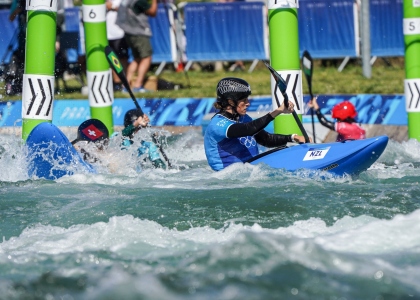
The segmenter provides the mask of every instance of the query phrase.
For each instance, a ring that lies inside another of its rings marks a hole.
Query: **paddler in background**
[[[107,156],[115,154],[106,152],[110,140],[107,128],[100,120],[94,119],[90,119],[83,122],[78,128],[77,138],[72,143],[76,149],[83,155],[83,159],[89,163],[103,162],[107,161],[110,162],[108,167],[112,170],[118,168],[112,165],[112,160]],[[125,114],[124,123],[125,127],[121,133],[115,132],[111,136],[111,140],[121,135],[121,149],[127,150],[130,146],[134,144],[135,134],[142,128],[147,126],[150,120],[148,116],[146,115],[141,116],[136,110],[130,110]],[[137,156],[140,157],[147,155],[147,157],[155,168],[161,168],[166,169],[166,166],[160,157],[157,146],[152,142],[141,140],[140,145],[137,150]]]
[[[143,127],[147,127],[150,121],[149,117],[145,113],[142,117],[142,112],[138,109],[132,109],[127,111],[124,118],[124,128],[121,133],[123,138],[122,142],[122,146],[126,148],[130,147],[134,142],[134,138],[136,133]],[[156,144],[150,141],[140,140],[140,147],[137,149],[139,157],[147,153],[149,159],[152,163],[155,168],[161,168],[166,169],[166,165],[161,158]],[[117,132],[112,135],[112,137],[120,135]]]
[[[211,168],[216,171],[221,170],[234,163],[240,162],[245,163],[253,157],[259,154],[258,144],[267,147],[274,147],[285,146],[288,142],[305,143],[305,137],[296,134],[286,135],[269,133],[263,129],[280,114],[285,113],[292,113],[294,109],[294,104],[290,101],[288,107],[284,107],[284,103],[274,111],[254,120],[250,116],[245,113],[250,104],[248,98],[251,94],[251,87],[244,79],[229,77],[219,81],[216,89],[217,95],[217,99],[214,105],[219,111],[212,117],[211,121],[206,130],[204,138],[204,144],[207,160]]]
[[[357,140],[366,138],[366,132],[361,126],[357,124],[355,119],[357,115],[357,111],[352,103],[346,100],[334,106],[332,110],[332,117],[338,121],[332,122],[326,119],[324,115],[321,112],[319,106],[317,102],[317,97],[314,97],[308,104],[309,107],[314,109],[320,123],[331,130],[336,131],[338,134],[336,141],[338,142],[350,139]]]

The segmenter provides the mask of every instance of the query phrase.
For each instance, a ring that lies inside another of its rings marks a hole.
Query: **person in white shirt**
[[[114,51],[117,55],[120,60],[125,72],[127,70],[128,62],[128,47],[124,35],[125,35],[124,30],[119,27],[116,23],[119,7],[122,0],[107,0],[106,3],[107,12],[106,16],[107,38],[110,46]],[[115,72],[113,70],[113,77],[114,91],[121,91],[123,87],[121,81]]]

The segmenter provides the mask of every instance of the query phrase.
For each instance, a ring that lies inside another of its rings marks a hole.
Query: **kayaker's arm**
[[[308,107],[313,108],[314,112],[315,111],[319,121],[322,125],[332,130],[335,130],[334,122],[332,122],[326,119],[324,115],[321,113],[320,108],[317,102],[317,97],[313,97],[311,101],[308,103]]]
[[[263,146],[268,147],[277,147],[285,145],[289,142],[294,142],[294,140],[292,140],[292,135],[272,134],[264,130],[259,131],[254,137],[256,139],[257,143]]]
[[[126,136],[130,137],[135,132],[136,128],[133,124],[131,124],[129,125],[123,129],[121,133],[122,133],[122,136]]]
[[[146,115],[142,115],[144,116],[139,116],[133,123],[126,126],[122,131],[122,136],[126,136],[130,137],[131,136],[135,133],[137,129],[148,126],[149,121],[150,121],[148,116]]]
[[[230,138],[241,137],[246,136],[250,136],[254,135],[263,129],[276,117],[281,114],[288,113],[292,113],[294,110],[294,104],[290,101],[287,108],[284,103],[280,106],[270,113],[266,115],[247,123],[240,123],[234,124],[230,126],[227,132],[227,137]]]
[[[324,115],[321,113],[320,109],[316,109],[315,111],[319,121],[322,125],[332,130],[335,130],[334,122],[332,122],[326,119]]]
[[[250,122],[233,124],[230,126],[227,132],[227,137],[230,138],[234,138],[248,136],[252,136],[262,130],[274,119],[270,114],[266,114],[265,116],[261,117]]]

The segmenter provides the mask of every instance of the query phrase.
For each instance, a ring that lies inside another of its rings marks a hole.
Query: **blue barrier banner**
[[[391,95],[361,94],[359,95],[320,95],[317,101],[320,107],[322,113],[326,115],[326,117],[330,117],[332,108],[337,104],[345,100],[347,100],[353,103],[358,111],[357,122],[364,124],[391,125],[407,126],[407,113],[405,107],[405,97],[402,95]],[[256,98],[251,98],[250,105],[246,112],[251,113],[257,112],[262,115],[273,110],[271,97],[260,97]],[[304,97],[304,108],[303,123],[312,123],[310,110],[307,104],[310,100],[310,96],[306,95]],[[209,112],[212,114],[217,111],[213,108]],[[315,122],[318,122],[317,118],[315,117]]]
[[[298,19],[300,54],[301,57],[304,50],[308,50],[313,58],[333,58],[354,57],[359,56],[357,21],[355,21],[354,0],[324,0],[320,1],[306,0],[299,0]]]
[[[71,8],[65,8],[64,13],[64,21],[65,31],[74,32],[79,32],[80,20],[80,7],[73,7]]]
[[[405,107],[405,97],[402,95],[385,95],[362,94],[358,95],[349,95],[319,96],[317,102],[318,102],[322,113],[326,115],[331,115],[331,111],[334,106],[342,101],[347,100],[354,104],[358,113],[356,119],[358,123],[365,124],[390,125],[407,126],[407,113]],[[305,97],[303,102],[308,103],[310,99],[309,97]],[[310,112],[306,105],[306,114],[309,116]]]
[[[138,102],[144,112],[149,115],[152,126],[200,126],[203,116],[209,113],[215,100],[214,98],[203,98],[197,99],[193,98],[163,99],[139,99]],[[90,118],[90,109],[88,100],[62,100],[55,101],[53,109],[53,124],[60,126],[78,126],[84,121]],[[21,126],[22,104],[21,100],[11,102],[0,102],[0,127],[13,126]],[[118,126],[122,126],[124,122],[124,115],[129,110],[135,108],[131,99],[114,99],[113,110],[114,125]]]
[[[81,50],[85,47],[81,44],[82,42],[80,39],[80,24],[81,20],[80,13],[80,7],[74,7],[70,8],[65,8],[65,12],[64,13],[65,19],[64,23],[66,32],[75,32],[79,33],[79,35],[78,48],[75,48],[67,49],[66,54],[67,58],[67,62],[74,63],[78,61],[78,57],[79,55],[83,55],[83,50]]]
[[[0,10],[0,26],[1,30],[0,39],[0,63],[9,63],[13,51],[17,49],[18,44],[17,43],[17,30],[18,26],[17,17],[12,23],[9,19],[10,11],[9,9]],[[11,45],[11,49],[9,49],[9,45]],[[12,41],[13,38],[13,43]]]
[[[0,102],[0,127],[22,126],[22,101],[18,101],[8,102],[2,101],[4,102]]]
[[[267,30],[266,32],[267,21],[265,15],[266,8],[262,2],[247,2],[213,3],[208,2],[206,3],[187,3],[184,8],[185,35],[187,43],[186,46],[186,52],[187,60],[194,61],[231,60],[244,60],[267,59]]]
[[[405,109],[405,97],[401,95],[362,95],[323,95],[318,97],[318,102],[322,111],[326,116],[330,117],[332,107],[342,101],[349,100],[355,105],[358,112],[357,121],[363,124],[394,125],[407,126],[407,113]],[[152,126],[202,126],[204,116],[215,113],[214,104],[216,98],[199,98],[159,99],[139,99],[139,104],[145,113],[150,116]],[[78,126],[84,121],[90,118],[89,100],[61,100],[54,103],[53,114],[53,124],[60,126]],[[20,100],[11,102],[0,102],[0,127],[13,126],[21,126],[22,104]],[[130,99],[119,98],[114,100],[113,110],[113,118],[115,126],[122,126],[125,112],[135,107]],[[256,113],[261,116],[272,110],[272,100],[270,96],[250,98],[250,106],[247,111],[251,114]],[[306,104],[310,101],[310,96],[304,96],[305,107],[303,119],[304,123],[311,123],[310,111]]]
[[[177,60],[177,56],[175,37],[175,28],[173,24],[174,13],[172,9],[168,5],[162,4],[158,4],[158,11],[156,17],[150,17],[149,22],[151,27],[152,35],[151,42],[153,51],[152,60],[153,63],[166,62],[174,62]]]
[[[200,126],[203,116],[209,112],[214,102],[214,98],[205,98],[199,99],[186,98],[182,99],[139,99],[138,101],[144,113],[150,116],[151,126],[162,126],[166,125],[179,126]],[[54,103],[53,119],[53,123],[58,126],[78,126],[84,121],[90,118],[90,112],[88,100],[61,100]],[[134,105],[130,99],[114,99],[113,112],[114,125],[118,126],[122,126],[124,122],[124,116],[127,111],[134,108]]]
[[[403,5],[402,0],[370,0],[370,21],[371,53],[372,56],[386,57],[387,56],[405,56],[403,29]]]

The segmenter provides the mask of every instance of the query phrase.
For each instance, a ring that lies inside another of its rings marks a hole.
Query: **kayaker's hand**
[[[313,99],[309,102],[308,103],[308,107],[313,108],[315,110],[319,110],[319,106],[317,102],[317,97],[313,97]]]
[[[140,127],[138,126],[145,127],[146,127],[150,121],[149,117],[147,117],[149,116],[145,114],[142,116],[138,117],[138,119],[133,122],[133,126],[136,127]]]
[[[290,100],[288,103],[288,107],[286,108],[284,103],[283,101],[282,105],[272,112],[270,113],[273,118],[274,118],[280,114],[293,113],[294,109],[294,105]]]
[[[294,142],[301,144],[305,143],[305,137],[303,136],[298,135],[294,135],[293,138]],[[313,138],[309,137],[310,143],[312,143],[312,139]]]

